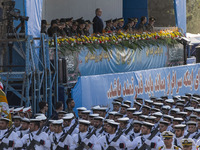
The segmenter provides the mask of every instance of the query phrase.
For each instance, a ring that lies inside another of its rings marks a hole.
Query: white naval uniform
[[[193,133],[191,133],[188,138],[192,138],[195,142],[197,140],[193,138],[196,136],[195,135],[199,133],[195,132]],[[184,134],[185,137],[188,133],[187,130]]]
[[[13,147],[9,147],[8,149],[4,148],[4,150],[13,150],[13,148],[17,148],[22,147],[22,143],[20,139],[16,133],[16,132],[13,131],[9,136],[10,137],[6,138],[5,137],[8,133],[8,129],[4,129],[6,130],[0,130],[0,139],[2,139],[2,142],[8,145],[9,141],[13,141],[14,143]]]
[[[71,145],[73,142],[71,135],[68,134],[64,141],[63,142],[59,142],[60,139],[63,135],[64,137],[64,132],[63,131],[59,133],[55,133],[51,134],[49,138],[50,138],[50,141],[52,145],[53,150],[55,150],[57,147],[58,146],[62,147],[63,149],[66,144],[70,150],[71,149]],[[57,143],[58,144],[55,143],[56,141]]]
[[[175,137],[177,140],[177,146],[181,147],[182,148],[181,140],[185,137],[183,136],[178,138],[176,137]]]
[[[180,148],[174,145],[171,145],[173,146],[169,149],[167,149],[165,145],[161,147],[160,146],[159,150],[182,150]]]
[[[29,129],[25,130],[20,130],[16,132],[18,136],[18,137],[22,138],[25,134],[28,134],[29,130]]]
[[[14,125],[14,130],[15,132],[20,131],[21,125],[19,127],[15,127]]]
[[[200,150],[200,138],[196,143],[197,150]]]
[[[39,142],[42,140],[45,142],[44,145],[37,145],[36,143],[35,148],[37,150],[43,150],[50,149],[51,144],[49,138],[48,134],[47,134],[44,132],[42,132],[38,135],[35,134],[39,131],[38,130],[33,132],[32,132],[23,136],[21,139],[21,140],[24,146],[24,144],[27,144],[28,147],[29,145],[33,139],[34,139]]]
[[[164,146],[164,142],[162,141],[160,137],[156,136],[155,135],[151,141],[148,140],[148,139],[151,134],[146,135],[140,136],[134,139],[132,143],[133,143],[133,145],[132,149],[135,149],[136,147],[140,148],[143,144],[142,139],[144,139],[144,143],[145,141],[147,145],[151,145],[151,143],[155,143],[155,148],[151,148],[151,150],[158,150],[159,147]]]
[[[78,128],[75,128],[72,133],[71,135],[78,134],[79,130]],[[67,127],[63,127],[65,128],[63,129],[66,134],[67,132],[71,127],[73,125],[71,125]]]
[[[129,139],[132,141],[137,137],[141,135],[141,130],[139,133],[135,133],[133,130],[131,135],[129,135]]]
[[[126,148],[130,149],[132,145],[131,141],[123,135],[121,135],[119,139],[115,142],[112,142],[113,138],[115,138],[116,134],[108,134],[105,136],[103,136],[98,139],[98,144],[100,144],[100,146],[104,149],[106,149],[110,146],[112,146],[118,150],[119,149],[121,148],[119,146],[120,144],[121,143],[125,144],[125,148]]]
[[[88,149],[91,150],[101,150],[100,147],[99,143],[98,145],[97,143],[97,139],[95,135],[93,134],[88,140],[86,137],[88,133],[89,132],[81,132],[77,134],[75,134],[72,136],[73,142],[72,146],[71,147],[72,150],[78,147],[79,145],[79,135],[81,140],[80,142],[84,142],[87,146],[88,144],[89,143],[93,144],[93,147]],[[83,150],[87,150],[85,147]]]

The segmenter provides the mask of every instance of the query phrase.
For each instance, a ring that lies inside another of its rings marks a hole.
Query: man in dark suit
[[[96,15],[93,20],[93,33],[97,33],[95,34],[100,33],[102,33],[104,25],[103,26],[103,22],[101,18],[100,18],[102,14],[102,10],[99,8],[97,8],[95,12],[96,14]]]

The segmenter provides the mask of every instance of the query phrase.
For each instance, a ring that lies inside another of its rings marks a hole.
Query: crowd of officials
[[[77,114],[74,113],[75,101],[70,98],[66,100],[67,106],[65,112],[63,109],[63,103],[59,101],[55,106],[55,113],[51,116],[47,116],[48,104],[42,101],[39,104],[40,111],[36,114],[33,115],[30,107],[11,108],[12,120],[13,124],[11,128],[8,127],[11,120],[4,118],[0,118],[0,149],[7,150],[5,149],[42,150],[106,150],[166,150],[200,150],[200,95],[188,93],[182,96],[173,96],[171,100],[166,96],[158,97],[150,97],[149,100],[138,98],[131,100],[125,100],[121,97],[113,99],[111,108],[100,106],[95,106],[89,109],[82,107],[77,108],[78,112]]]
[[[96,15],[93,20],[93,21],[88,20],[84,20],[83,17],[79,18],[80,19],[73,20],[73,17],[69,18],[64,18],[52,20],[49,28],[47,28],[47,22],[46,20],[42,20],[41,27],[41,33],[47,33],[51,38],[55,32],[58,36],[69,36],[67,37],[76,36],[80,36],[84,35],[88,36],[91,35],[90,30],[90,29],[93,25],[93,33],[98,34],[104,33],[107,32],[113,32],[122,31],[130,33],[142,32],[146,31],[151,32],[155,31],[154,30],[155,17],[150,17],[147,25],[147,19],[145,16],[141,17],[140,22],[140,23],[136,29],[136,25],[138,24],[138,18],[128,18],[128,22],[125,26],[124,23],[124,18],[117,18],[113,20],[112,19],[106,20],[106,25],[104,29],[104,24],[102,18],[101,20],[102,11],[99,7],[95,10]]]

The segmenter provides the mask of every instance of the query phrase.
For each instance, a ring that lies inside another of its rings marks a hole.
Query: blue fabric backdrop
[[[174,8],[175,12],[176,22],[177,27],[178,27],[182,29],[185,34],[186,32],[186,0],[174,0]]]

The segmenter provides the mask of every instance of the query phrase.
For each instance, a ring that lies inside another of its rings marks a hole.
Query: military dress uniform
[[[42,132],[38,135],[35,134],[39,131],[38,130],[33,132],[32,132],[23,136],[21,140],[23,144],[25,147],[25,149],[30,145],[32,140],[35,140],[38,141],[36,142],[41,144],[36,144],[34,147],[35,147],[35,149],[39,150],[50,149],[51,144],[50,143],[49,137],[46,133]]]
[[[7,129],[3,130],[0,130],[0,138],[2,141],[1,140],[1,144],[2,142],[8,146],[8,148],[2,148],[5,150],[13,150],[14,148],[18,148],[22,147],[22,143],[20,139],[17,134],[13,131],[12,132],[9,136],[10,137],[6,137],[8,134],[9,130]]]
[[[97,143],[97,137],[93,134],[88,140],[88,135],[91,134],[87,131],[85,132],[80,132],[77,134],[72,135],[73,143],[71,147],[71,149],[75,149],[79,147],[79,146],[83,147],[83,144],[84,146],[83,150],[95,150],[100,149],[100,145],[98,144]],[[89,121],[85,120],[79,120],[79,123],[89,125],[90,123]]]
[[[29,133],[31,131],[28,129],[26,130],[20,130],[15,133],[17,134],[19,138],[22,138],[24,135]]]

